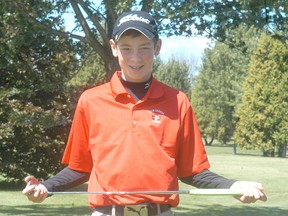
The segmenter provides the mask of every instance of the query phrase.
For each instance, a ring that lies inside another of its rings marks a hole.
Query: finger
[[[31,200],[34,202],[40,203],[44,201],[48,195],[48,192],[45,186],[44,188],[42,185],[38,185],[40,186],[37,186],[34,194],[32,194]]]
[[[264,188],[262,184],[257,182],[252,182],[253,186],[261,191],[264,191]]]
[[[40,184],[39,187],[40,187],[41,193],[40,194],[44,196],[45,196],[45,199],[48,195],[48,190],[44,185]]]
[[[37,185],[35,188],[34,193],[34,197],[38,197],[42,196],[45,192],[44,191],[44,187],[41,186],[43,185]]]
[[[243,195],[240,199],[241,202],[244,203],[249,204],[253,202],[253,197],[251,197],[248,195]]]
[[[268,199],[266,195],[264,193],[264,197],[263,195],[260,200],[266,202]]]
[[[34,193],[33,194],[34,197],[36,198],[40,196],[40,190],[39,189],[35,189]]]
[[[38,197],[38,201],[41,202],[42,202],[47,198],[48,194],[43,192],[39,194],[41,195]]]
[[[260,191],[260,196],[259,200],[263,201],[267,201],[267,197],[265,193],[263,192],[265,191]]]
[[[34,194],[35,186],[36,185],[31,185],[29,186],[27,185],[22,191],[23,194],[27,196],[32,194],[33,192]]]
[[[31,201],[35,202],[39,202],[40,199],[39,192],[37,189],[34,189],[34,190],[27,194],[27,198]]]
[[[257,200],[252,197],[246,196],[242,196],[240,199],[241,202],[247,204],[253,203],[256,202],[256,201]]]
[[[257,201],[257,200],[266,201],[267,199],[266,195],[265,194],[262,190],[260,190],[261,187],[259,188],[254,185],[254,188],[253,186],[248,188],[244,191],[243,195],[240,199],[241,202],[246,203],[253,203]]]
[[[267,199],[267,197],[265,193],[264,192],[264,188],[262,184],[258,183],[257,183],[253,186],[255,187],[254,190],[254,196],[256,200],[266,201]]]

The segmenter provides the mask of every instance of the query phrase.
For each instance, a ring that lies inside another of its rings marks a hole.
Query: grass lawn
[[[259,202],[252,204],[243,204],[232,197],[206,196],[180,195],[181,200],[180,204],[174,211],[175,215],[188,216],[188,215],[199,216],[252,216],[256,215],[267,216],[284,216],[288,215],[288,204],[287,200],[288,194],[288,188],[286,182],[288,179],[288,159],[278,158],[265,158],[256,153],[252,152],[238,151],[239,155],[232,155],[233,151],[231,147],[212,146],[206,148],[208,153],[209,158],[211,165],[211,170],[221,175],[231,178],[242,180],[250,180],[263,182],[268,198],[268,202]],[[2,183],[0,186],[0,216],[5,215],[33,215],[37,216],[72,215],[91,215],[87,200],[87,196],[83,195],[56,195],[49,198],[42,204],[34,204],[28,201],[21,193],[22,187]],[[180,189],[192,189],[188,186],[180,183]]]

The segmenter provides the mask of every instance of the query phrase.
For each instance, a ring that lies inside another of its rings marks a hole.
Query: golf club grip
[[[219,196],[224,195],[228,195],[239,196],[243,195],[243,192],[239,190],[225,189],[197,189],[195,190],[189,190],[189,194],[196,195],[210,195],[208,196],[215,195]]]

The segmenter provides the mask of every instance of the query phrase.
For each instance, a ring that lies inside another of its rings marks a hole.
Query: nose
[[[133,61],[137,62],[141,61],[142,57],[140,51],[136,50],[134,50],[131,56],[130,60]]]

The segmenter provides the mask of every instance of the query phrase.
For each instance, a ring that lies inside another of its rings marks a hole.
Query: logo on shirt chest
[[[152,114],[152,122],[157,124],[161,123],[161,118],[165,113],[162,111],[158,109],[152,109],[148,111],[148,112]]]
[[[152,114],[152,122],[155,123],[161,123],[161,122],[160,119],[161,121],[161,116],[156,114]]]

